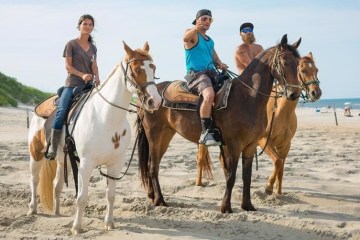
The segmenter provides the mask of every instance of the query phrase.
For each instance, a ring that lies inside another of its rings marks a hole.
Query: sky
[[[77,23],[80,16],[86,13],[95,17],[95,29],[92,34],[98,49],[98,61],[100,80],[104,81],[115,65],[119,63],[124,55],[123,40],[133,49],[141,48],[147,40],[156,68],[157,82],[181,79],[185,76],[185,57],[182,37],[186,29],[190,28],[198,10],[205,8],[211,10],[214,21],[207,33],[215,42],[215,48],[221,60],[228,65],[230,70],[236,72],[234,61],[234,50],[240,44],[239,27],[243,22],[251,22],[255,25],[254,32],[256,41],[266,49],[276,45],[281,39],[283,35],[287,34],[289,42],[293,43],[301,37],[302,41],[298,49],[302,57],[312,52],[319,71],[318,75],[323,93],[322,99],[343,98],[360,98],[360,59],[360,0],[250,0],[246,1],[240,0],[217,1],[209,0],[183,0],[179,1],[163,0],[79,0],[75,1],[65,0],[58,1],[46,0],[0,0],[0,72],[15,79],[25,85],[49,92],[54,92],[64,84],[66,76],[65,61],[62,55],[66,43],[70,40],[78,37]]]

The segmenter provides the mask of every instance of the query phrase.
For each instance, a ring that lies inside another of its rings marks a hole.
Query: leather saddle
[[[52,123],[54,119],[56,114],[56,110],[60,98],[61,92],[61,88],[59,92],[58,90],[59,95],[57,94],[51,96],[40,103],[35,107],[34,112],[36,115],[45,119],[44,128],[47,142],[49,142],[51,130]],[[76,87],[74,90],[74,97],[71,103],[70,110],[66,118],[67,120],[66,124],[70,124],[76,120],[81,110],[83,105],[91,92],[92,88],[92,85],[85,85],[77,89]]]
[[[187,86],[187,82],[180,80],[175,80],[167,85],[164,89],[162,93],[163,101],[163,107],[180,110],[196,111],[198,108],[199,100],[200,96],[196,95],[189,90]],[[222,85],[219,88],[215,96],[214,106],[214,110],[219,110],[227,107],[227,102],[231,87],[233,81],[229,78],[224,80]]]

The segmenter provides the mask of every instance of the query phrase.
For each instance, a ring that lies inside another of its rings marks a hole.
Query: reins
[[[131,164],[134,154],[134,153],[136,146],[137,143],[139,138],[139,134],[137,134],[134,144],[134,146],[132,150],[131,156],[129,160],[129,162],[125,171],[122,176],[118,177],[114,177],[106,174],[101,171],[101,165],[98,166],[98,168],[100,175],[101,175],[107,178],[114,180],[121,180],[127,173]],[[140,119],[140,125],[141,123],[142,119],[141,121]]]
[[[135,87],[138,91],[138,93],[142,92],[146,87],[153,84],[155,85],[155,81],[148,82],[142,85],[138,85],[134,80],[129,77],[127,73],[128,73],[129,64],[134,61],[141,61],[143,60],[132,59],[134,60],[129,60],[126,65],[125,69],[121,63],[121,67],[124,73],[125,81],[125,85],[127,80],[128,81],[129,81],[131,85]],[[106,174],[102,172],[101,168],[101,164],[97,167],[99,171],[100,175],[113,180],[121,180],[127,173],[131,164],[134,154],[136,146],[137,143],[139,138],[139,134],[137,133],[132,151],[127,168],[126,169],[122,176],[118,177],[114,177]],[[130,109],[126,109],[122,107],[115,105],[105,99],[102,94],[98,91],[99,95],[108,103],[112,106],[128,111],[130,113],[136,113],[138,112]],[[135,106],[138,108],[142,108],[143,105],[143,101],[141,101],[142,104],[139,106],[132,104],[130,105]],[[143,120],[140,120],[140,125],[142,121]]]
[[[265,97],[275,97],[268,94],[266,94],[256,89],[242,81],[238,81],[246,87],[256,92]],[[233,79],[240,76],[240,75],[237,74],[227,69],[225,70],[229,76]]]
[[[137,92],[142,92],[146,87],[155,83],[154,81],[148,82],[142,85],[138,85],[134,80],[129,77],[127,73],[128,73],[129,64],[132,62],[136,61],[140,61],[142,60],[132,59],[134,60],[129,60],[126,64],[126,69],[121,63],[121,68],[124,74],[125,81],[125,85],[127,81],[139,91]],[[117,108],[124,110],[130,113],[136,113],[136,111],[117,105],[109,101],[102,95],[97,86],[96,87],[96,93],[100,94],[99,95],[105,102],[114,107]],[[140,102],[143,103],[143,101]],[[130,68],[131,70],[131,67]]]

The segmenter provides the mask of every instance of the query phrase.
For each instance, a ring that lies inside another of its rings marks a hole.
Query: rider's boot
[[[208,146],[217,146],[221,145],[221,142],[216,140],[214,137],[214,133],[212,130],[212,122],[211,118],[201,118],[202,134],[201,132],[199,143]]]
[[[55,129],[51,129],[51,135],[50,146],[48,152],[45,157],[49,160],[54,160],[56,158],[58,145],[60,141],[62,132],[62,130]]]

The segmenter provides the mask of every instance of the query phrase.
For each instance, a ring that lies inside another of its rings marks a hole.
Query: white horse
[[[126,118],[127,111],[133,93],[137,93],[144,109],[151,112],[157,110],[161,103],[161,98],[154,84],[154,77],[155,67],[149,54],[149,44],[145,43],[143,49],[132,50],[124,41],[125,56],[121,63],[116,66],[103,84],[93,92],[84,106],[79,116],[75,127],[70,125],[70,130],[74,127],[73,135],[77,148],[78,155],[80,159],[78,177],[78,195],[76,200],[77,208],[75,219],[71,231],[74,235],[81,231],[81,222],[88,195],[88,185],[93,169],[100,165],[107,165],[107,175],[118,178],[125,161],[125,152],[129,144],[131,136],[130,126]],[[59,148],[56,161],[51,161],[44,159],[44,152],[46,144],[44,133],[44,119],[35,115],[31,122],[29,134],[30,167],[31,171],[30,184],[32,195],[28,214],[37,214],[37,207],[36,190],[39,184],[40,202],[44,208],[53,211],[55,196],[55,214],[59,216],[60,195],[62,191],[64,180],[64,158],[63,147],[65,131]],[[114,180],[109,179],[106,193],[107,203],[107,210],[105,218],[105,229],[114,229],[113,218],[113,212],[116,184]]]

